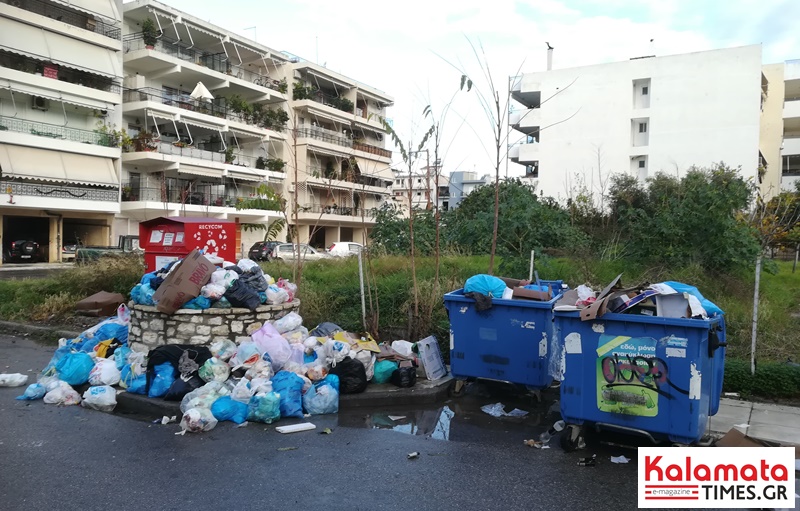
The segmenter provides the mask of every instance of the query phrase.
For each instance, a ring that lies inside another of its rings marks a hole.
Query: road
[[[13,400],[23,388],[0,388],[0,501],[3,509],[109,510],[146,509],[170,510],[280,508],[327,510],[491,509],[618,510],[636,509],[636,451],[608,446],[565,454],[553,440],[551,449],[542,450],[525,447],[522,440],[535,437],[554,420],[552,403],[536,404],[533,400],[509,395],[469,396],[421,410],[389,408],[351,411],[308,419],[319,427],[316,431],[281,435],[270,425],[252,423],[241,429],[226,421],[207,434],[176,436],[178,425],[151,425],[151,417],[128,417],[98,412],[76,406],[65,407]],[[0,336],[0,372],[37,373],[48,361],[54,347],[15,337]],[[479,405],[500,401],[532,412],[528,417],[497,419],[480,412]],[[577,466],[578,458],[597,454],[597,467]],[[633,460],[628,465],[611,464],[609,456],[624,454]],[[406,459],[410,452],[420,452],[418,459]],[[322,428],[332,428],[331,435],[318,434]],[[389,415],[407,416],[395,422]]]
[[[0,280],[19,280],[27,278],[44,278],[51,277],[70,268],[74,267],[74,263],[44,263],[24,264],[4,263],[0,268]]]

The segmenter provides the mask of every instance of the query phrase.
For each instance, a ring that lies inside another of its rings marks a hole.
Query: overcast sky
[[[251,38],[274,49],[287,51],[390,93],[396,100],[389,114],[399,135],[417,142],[425,130],[421,112],[428,103],[439,113],[456,93],[443,133],[444,172],[474,169],[480,173],[493,173],[494,149],[491,128],[474,94],[458,93],[460,74],[449,62],[475,76],[480,72],[467,38],[484,46],[493,73],[504,89],[508,75],[545,70],[547,41],[555,47],[554,68],[625,60],[649,53],[649,41],[653,38],[656,56],[762,43],[764,64],[800,58],[800,0],[480,0],[407,0],[403,2],[291,0],[279,1],[161,0],[171,6]],[[509,175],[521,175],[522,168],[512,164]]]

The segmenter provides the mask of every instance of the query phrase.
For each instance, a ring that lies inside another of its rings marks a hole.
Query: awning
[[[260,133],[253,132],[249,132],[241,129],[237,129],[229,128],[229,133],[233,134],[238,137],[256,138],[263,142],[269,141],[269,137]]]
[[[46,89],[19,82],[13,82],[9,80],[9,85],[6,87],[0,87],[9,89],[14,93],[18,93],[30,96],[38,96],[43,97],[52,101],[61,102],[74,105],[96,110],[110,110],[114,108],[114,105],[105,102],[61,92],[56,89],[60,82],[52,80],[56,88],[52,89]]]
[[[222,179],[222,171],[218,169],[207,168],[190,165],[188,165],[181,163],[178,168],[178,174],[189,174],[199,176],[217,178]]]
[[[232,178],[238,180],[243,180],[256,182],[265,181],[267,176],[259,174],[253,169],[246,167],[236,167],[235,169],[231,168],[227,168],[227,177]]]
[[[120,18],[115,8],[113,0],[53,0],[54,2],[91,14],[100,16],[109,20],[118,21]]]
[[[106,76],[115,77],[122,76],[122,69],[120,60],[114,51],[85,43],[67,36],[22,23],[15,23],[13,27],[8,27],[0,32],[0,47],[11,52],[29,56],[41,60],[49,60],[64,66]],[[18,41],[24,41],[24,45],[20,45]],[[25,47],[21,50],[18,46]]]
[[[316,77],[326,81],[332,84],[336,87],[343,89],[349,89],[354,86],[343,82],[329,76],[324,73],[314,70],[316,69],[310,68],[306,68],[308,73]]]
[[[224,120],[220,119],[222,125],[214,125],[205,123],[201,121],[197,121],[184,115],[185,114],[180,114],[176,120],[183,123],[200,128],[215,131],[221,130],[224,124]]]
[[[11,145],[0,145],[0,166],[3,172],[3,177],[12,177],[69,183],[115,187],[120,185],[112,159],[27,147]]]
[[[307,146],[308,150],[315,153],[327,156],[330,156],[340,158],[348,158],[351,156],[345,152],[341,152],[323,149],[310,145]]]

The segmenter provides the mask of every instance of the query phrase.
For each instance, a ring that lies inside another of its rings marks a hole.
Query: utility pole
[[[429,212],[432,208],[431,202],[430,185],[430,163],[429,150],[425,148],[426,156],[426,193],[427,203],[426,208]]]

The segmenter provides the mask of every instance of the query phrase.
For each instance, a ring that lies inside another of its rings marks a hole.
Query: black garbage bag
[[[239,280],[259,292],[265,292],[268,287],[268,283],[264,278],[262,269],[258,266],[255,266],[246,272],[240,272],[240,276]]]
[[[212,356],[208,347],[191,345],[163,345],[150,350],[148,354],[146,373],[146,382],[145,393],[149,392],[150,387],[155,375],[155,367],[166,362],[170,363],[173,367],[177,375],[180,371],[180,361],[184,352],[189,352],[188,357],[196,363],[200,368]]]
[[[181,401],[186,394],[204,385],[206,383],[196,374],[190,377],[180,376],[173,382],[164,398],[166,401]]]
[[[310,336],[319,337],[332,337],[334,333],[344,330],[341,327],[331,322],[324,322],[320,324],[309,333]]]
[[[242,275],[243,271],[242,269],[235,265],[231,265],[227,266],[223,269],[233,271],[240,275]]]
[[[338,376],[340,383],[340,394],[351,394],[360,393],[367,389],[367,379],[365,365],[361,362],[346,356],[342,361],[337,363],[335,367],[330,370],[329,374],[334,374]]]
[[[416,382],[416,377],[417,375],[416,368],[412,367],[402,367],[393,372],[390,379],[391,383],[402,388],[406,388],[414,386]]]
[[[246,308],[253,311],[261,304],[258,292],[251,287],[244,283],[239,280],[234,281],[231,287],[225,292],[224,296],[230,303],[234,307]]]

